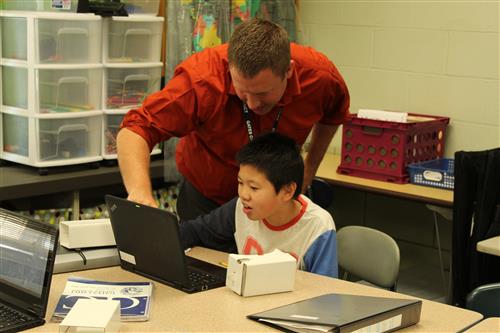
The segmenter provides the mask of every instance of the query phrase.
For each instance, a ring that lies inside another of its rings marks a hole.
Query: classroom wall
[[[302,43],[312,46],[326,54],[337,66],[347,82],[351,96],[351,113],[361,108],[383,109],[446,116],[452,118],[448,129],[445,156],[452,157],[457,150],[481,150],[500,146],[499,65],[499,1],[421,1],[409,0],[387,1],[374,1],[300,0],[300,27],[302,31]],[[332,142],[331,151],[340,153],[340,131]]]

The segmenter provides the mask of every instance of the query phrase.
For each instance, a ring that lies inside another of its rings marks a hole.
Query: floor
[[[449,270],[445,268],[444,273],[445,285],[443,285],[443,278],[441,274],[441,270],[439,265],[439,261],[431,260],[430,256],[437,257],[437,253],[430,255],[423,256],[421,252],[417,250],[412,246],[400,246],[401,258],[399,278],[398,279],[397,291],[406,294],[422,298],[439,302],[446,303],[447,287],[449,280]],[[444,257],[445,262],[446,261],[448,257]]]

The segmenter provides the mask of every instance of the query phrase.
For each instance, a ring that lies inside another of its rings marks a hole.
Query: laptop
[[[193,293],[224,286],[226,279],[226,269],[185,255],[180,238],[179,226],[176,216],[167,211],[143,205],[106,194],[105,199],[110,215],[110,219],[120,259],[120,263],[122,268],[183,291],[189,293]]]
[[[29,217],[14,213],[0,208],[0,332],[17,332],[44,324],[56,252],[58,237],[58,230],[54,226],[33,220]]]

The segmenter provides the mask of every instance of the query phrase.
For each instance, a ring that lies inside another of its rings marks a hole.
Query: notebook
[[[247,316],[249,318],[285,331],[302,332],[379,332],[388,332],[416,324],[420,319],[422,301],[413,299],[401,299],[342,294],[327,294]]]
[[[58,236],[58,231],[55,227],[0,208],[0,332],[17,332],[44,324],[56,252]]]
[[[226,278],[226,269],[185,255],[180,238],[179,227],[177,219],[174,215],[167,211],[139,204],[106,194],[105,199],[110,215],[111,223],[120,258],[120,263],[122,268],[168,285],[188,293],[192,293],[224,286]]]

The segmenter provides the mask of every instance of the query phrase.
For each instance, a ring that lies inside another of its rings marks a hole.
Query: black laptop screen
[[[46,227],[36,222],[27,220],[20,216],[5,213],[5,211],[0,211],[0,285],[13,288],[27,293],[37,298],[41,297],[47,282],[45,280],[50,252],[53,250],[56,239],[54,235],[47,232]]]

